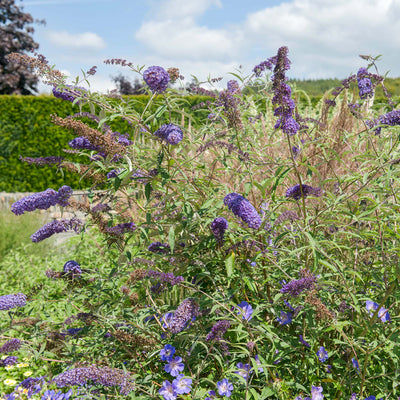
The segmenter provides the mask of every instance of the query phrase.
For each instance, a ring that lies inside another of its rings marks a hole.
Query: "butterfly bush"
[[[283,46],[247,73],[237,72],[224,86],[218,76],[184,85],[177,67],[136,66],[124,59],[105,60],[106,65],[116,65],[143,79],[148,96],[143,108],[135,97],[123,98],[113,91],[103,95],[79,88],[80,82],[71,85],[41,57],[12,59],[26,61],[50,79],[56,97],[73,103],[74,114],[66,118],[53,115],[50,121],[74,135],[63,157],[20,157],[26,163],[74,172],[92,182],[81,199],[66,185],[30,195],[14,203],[11,211],[22,219],[25,212],[59,206],[69,214],[29,233],[34,244],[67,230],[80,233],[71,246],[60,251],[56,265],[43,261],[43,285],[20,282],[9,294],[0,296],[1,368],[13,366],[26,353],[31,353],[47,366],[46,376],[32,376],[6,391],[11,400],[23,389],[30,396],[59,400],[71,398],[103,398],[222,399],[334,399],[398,398],[400,374],[398,336],[399,219],[398,214],[399,110],[387,94],[387,104],[374,105],[378,83],[385,92],[385,78],[374,72],[376,58],[363,56],[369,64],[343,80],[314,107],[290,78],[289,48]],[[31,266],[33,258],[28,266],[15,258],[14,271]],[[86,163],[69,161],[69,154],[78,154]],[[196,104],[193,93],[207,95]],[[84,81],[97,71],[94,67],[84,75]],[[357,104],[348,102],[358,96]]]

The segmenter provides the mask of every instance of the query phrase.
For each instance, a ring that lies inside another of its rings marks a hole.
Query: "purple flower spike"
[[[177,126],[173,124],[163,124],[159,129],[154,132],[154,135],[160,138],[168,143],[172,145],[175,145],[182,141],[183,137],[183,133],[180,127]]]
[[[232,393],[233,389],[233,385],[225,378],[221,381],[217,382],[218,393],[222,396],[230,397]]]
[[[359,93],[360,98],[363,99],[369,98],[373,96],[373,91],[372,84],[371,80],[369,76],[370,76],[366,68],[360,68],[357,74],[357,78]]]
[[[15,338],[9,340],[1,347],[0,348],[0,354],[6,354],[11,353],[15,351],[19,350],[22,344],[21,340]],[[0,299],[1,301],[1,296]]]
[[[22,293],[18,293],[16,294],[12,294],[0,296],[0,310],[9,310],[18,307],[22,307],[26,305],[26,300],[27,302],[26,296]]]
[[[69,220],[67,219],[55,220],[51,222],[46,224],[37,231],[31,237],[32,242],[36,243],[48,238],[54,234],[68,231],[69,230],[74,230],[77,234],[79,231],[79,227],[83,224],[82,221],[76,218],[73,218]]]
[[[298,280],[293,280],[283,286],[280,291],[282,293],[287,293],[291,295],[292,297],[296,297],[300,295],[303,291],[312,289],[315,287],[316,279],[315,275],[310,275],[305,277]]]
[[[260,226],[262,221],[260,216],[252,204],[246,199],[242,196],[236,193],[231,193],[224,197],[224,203],[235,215],[243,220],[250,228],[254,229],[258,229]]]
[[[170,78],[168,73],[160,66],[151,66],[143,72],[143,78],[146,83],[153,92],[162,93],[167,89]]]
[[[168,373],[170,373],[171,376],[176,377],[183,371],[184,367],[184,365],[181,357],[176,357],[170,361],[169,362],[166,366],[165,364],[164,370]]]
[[[329,357],[327,352],[323,346],[321,346],[317,352],[317,355],[319,359],[321,362],[325,362]]]
[[[73,192],[73,191],[69,186],[65,185],[60,188],[59,189],[57,195],[57,204],[63,207],[66,207],[69,203],[69,199]]]
[[[12,204],[11,209],[12,212],[17,215],[21,215],[27,212],[33,211],[37,209],[45,210],[57,204],[64,207],[68,204],[68,200],[72,193],[72,189],[68,186],[64,185],[57,192],[52,189],[47,189],[46,191],[35,193],[31,195],[25,197]]]
[[[315,196],[316,197],[320,197],[322,194],[322,190],[319,188],[314,188],[311,186],[304,184],[303,183],[301,188],[300,184],[296,184],[296,185],[287,189],[286,193],[286,197],[288,198],[292,198],[297,201],[298,200],[303,197],[306,198],[311,195]]]
[[[221,245],[223,242],[224,236],[226,231],[228,227],[228,223],[226,219],[222,217],[216,217],[211,224],[211,229],[218,244]]]
[[[122,223],[115,226],[110,227],[106,227],[106,232],[115,235],[121,235],[128,232],[132,232],[136,230],[136,225],[132,222],[128,223]]]
[[[164,347],[160,352],[160,357],[162,361],[168,361],[168,362],[172,361],[174,353],[176,352],[175,347],[169,344],[168,344],[164,346]]]
[[[238,304],[238,308],[240,308],[240,310],[238,313],[238,315],[242,315],[242,319],[244,319],[248,321],[252,318],[253,309],[252,308],[246,301],[242,301],[242,302]]]
[[[83,149],[98,151],[101,149],[97,146],[93,145],[87,138],[81,136],[75,138],[68,143],[68,144],[71,148],[80,150]]]
[[[185,329],[191,321],[195,319],[199,313],[199,306],[192,298],[188,298],[184,300],[177,308],[169,325],[169,328],[172,333],[178,333]]]

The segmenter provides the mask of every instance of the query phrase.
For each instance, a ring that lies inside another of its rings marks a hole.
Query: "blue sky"
[[[36,19],[46,19],[46,25],[34,25],[35,31],[34,38],[40,45],[39,52],[43,54],[59,69],[74,78],[94,65],[98,66],[98,73],[90,79],[92,88],[103,92],[114,87],[111,78],[120,72],[133,80],[137,75],[131,71],[104,64],[104,60],[110,58],[124,58],[136,65],[159,65],[165,67],[178,67],[189,82],[192,74],[204,81],[209,75],[213,77],[222,76],[229,79],[229,74],[241,66],[244,74],[250,73],[253,66],[274,55],[280,46],[287,45],[292,65],[289,76],[304,79],[327,78],[344,78],[366,64],[358,54],[383,55],[378,65],[381,73],[389,72],[389,76],[396,77],[400,75],[400,0],[151,0],[16,0],[16,4],[20,5]],[[43,93],[47,88],[41,85],[40,89]]]

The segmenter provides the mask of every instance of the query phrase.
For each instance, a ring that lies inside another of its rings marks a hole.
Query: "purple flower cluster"
[[[179,305],[174,313],[172,318],[169,324],[169,330],[173,333],[178,333],[187,327],[187,325],[197,317],[199,313],[199,306],[194,299],[187,298]]]
[[[115,226],[110,227],[106,227],[106,232],[115,235],[121,235],[128,232],[132,232],[136,230],[136,225],[132,222],[128,223],[124,223],[118,224]]]
[[[211,229],[218,244],[221,245],[223,242],[225,231],[226,231],[228,227],[228,223],[226,219],[222,217],[216,217],[211,224]]]
[[[227,320],[221,320],[214,324],[210,331],[207,335],[205,339],[207,341],[214,341],[218,342],[221,341],[223,336],[227,331],[230,327],[230,322]]]
[[[45,191],[32,194],[21,199],[12,204],[11,211],[16,215],[21,215],[25,212],[33,211],[37,209],[45,210],[57,204],[64,207],[68,204],[69,198],[72,194],[72,190],[69,186],[63,185],[57,192],[52,189],[48,189]]]
[[[82,221],[76,218],[73,218],[69,220],[67,219],[55,220],[51,222],[46,224],[37,231],[32,235],[31,234],[31,239],[33,243],[39,242],[52,236],[53,234],[65,232],[69,230],[74,230],[77,234],[79,231],[79,227],[83,225]]]
[[[170,248],[169,244],[165,243],[157,242],[152,242],[148,247],[148,251],[155,253],[162,254],[166,254],[170,252]]]
[[[35,164],[40,166],[49,165],[60,165],[64,158],[60,156],[37,157],[36,158],[28,157],[24,157],[20,156],[19,159],[24,162],[26,162],[31,165],[31,164]]]
[[[378,310],[378,314],[378,316],[381,320],[383,322],[390,322],[391,320],[388,310],[382,307],[379,310],[378,309],[379,308],[379,304],[375,302],[368,300],[366,302],[366,307],[367,311],[369,311],[370,316],[373,316],[376,311]]]
[[[325,362],[329,357],[328,353],[322,345],[317,352],[318,359],[322,362]]]
[[[281,311],[281,313],[280,317],[277,317],[277,321],[278,321],[280,325],[286,325],[292,322],[292,313],[287,313],[283,311]]]
[[[123,371],[123,370],[106,367],[99,367],[92,365],[88,367],[72,368],[60,374],[54,378],[54,383],[60,388],[68,386],[81,386],[85,385],[90,381],[96,384],[99,384],[108,387],[119,387],[121,395],[127,395],[134,389],[134,381],[130,374]]]
[[[222,396],[230,397],[232,393],[233,389],[233,385],[225,378],[218,382],[217,383],[218,393]]]
[[[319,188],[315,188],[311,186],[304,184],[297,184],[292,187],[288,188],[285,195],[288,198],[292,198],[297,201],[303,197],[305,198],[311,195],[313,196],[320,197],[322,194],[322,190]]]
[[[175,145],[182,141],[183,137],[183,133],[180,127],[177,126],[171,123],[169,124],[164,124],[158,129],[154,132],[154,135],[160,138],[168,143],[172,145]]]
[[[1,347],[0,348],[0,354],[6,354],[19,350],[22,344],[21,340],[15,338],[9,340]]]
[[[69,203],[69,199],[73,192],[71,188],[69,186],[65,185],[64,185],[60,188],[59,189],[57,195],[57,204],[61,206],[62,207],[66,207]]]
[[[373,90],[371,79],[370,80],[369,74],[366,68],[360,68],[357,74],[357,80],[359,92],[360,99],[364,99],[372,97],[374,93]]]
[[[145,70],[143,74],[143,78],[146,83],[153,92],[162,93],[167,89],[170,78],[169,74],[162,67],[158,66],[151,66]]]
[[[87,138],[83,137],[76,137],[68,143],[69,146],[74,149],[84,149],[98,151],[101,149],[99,147],[92,144]]]
[[[228,127],[238,130],[242,129],[242,125],[241,114],[238,108],[238,106],[241,100],[237,95],[241,93],[238,85],[236,81],[229,81],[228,84],[227,89],[220,92],[217,100],[215,103],[216,106],[222,108],[225,114],[228,121]]]
[[[20,393],[18,389],[21,387],[24,389],[27,389],[26,395],[28,399],[42,390],[42,385],[44,384],[45,380],[45,376],[40,376],[42,377],[29,377],[16,386],[14,393]],[[17,397],[10,397],[7,399],[13,400],[17,398],[19,398],[19,396]],[[14,395],[12,393],[10,396]]]
[[[70,85],[65,85],[68,87],[57,89],[56,85],[52,90],[53,94],[56,98],[60,98],[64,100],[72,102],[78,97],[82,96],[83,93],[86,92],[86,89],[82,87],[78,87]]]
[[[71,396],[73,393],[72,389],[70,389],[67,393],[57,392],[53,390],[46,390],[43,394],[41,398],[43,400],[68,400]]]
[[[378,125],[384,125],[393,126],[400,125],[400,111],[399,109],[395,109],[381,116],[374,120],[366,121],[366,123],[370,129],[371,129]],[[375,130],[375,134],[378,135],[382,132],[381,131],[382,127],[378,126]]]
[[[272,70],[277,61],[277,56],[274,56],[265,61],[264,61],[257,65],[253,68],[253,71],[258,78],[261,74],[263,72],[267,69]]]
[[[176,285],[183,281],[185,279],[181,276],[175,276],[172,272],[168,273],[161,272],[153,270],[149,270],[147,273],[147,277],[159,280],[162,283],[168,283],[172,286]]]
[[[69,275],[79,275],[83,272],[82,271],[79,264],[76,261],[72,260],[68,260],[64,265],[63,269],[64,273],[68,274]]]
[[[310,290],[314,288],[315,286],[316,280],[316,276],[314,275],[309,275],[297,280],[293,280],[283,286],[280,291],[282,293],[287,293],[291,295],[292,297],[296,297],[301,294],[304,290]]]
[[[18,359],[18,357],[14,356],[9,356],[4,359],[0,360],[0,366],[8,366],[15,365],[17,363]]]
[[[258,229],[260,226],[262,221],[260,216],[252,204],[246,199],[242,196],[236,193],[231,193],[224,197],[224,203],[235,215],[243,220],[250,228],[254,229]]]
[[[237,368],[239,368],[239,370],[234,372],[242,377],[246,380],[247,380],[251,371],[251,367],[249,363],[244,364],[241,362],[240,361],[237,365]]]
[[[274,94],[272,101],[272,103],[278,107],[274,111],[274,115],[279,117],[275,125],[275,129],[282,129],[283,132],[291,136],[295,135],[298,131],[300,127],[293,117],[293,113],[295,109],[295,103],[291,98],[291,88],[287,83],[288,78],[284,75],[286,70],[290,69],[290,62],[287,56],[288,52],[288,47],[282,47],[278,49],[274,71],[274,73],[271,78],[273,83],[272,87]]]
[[[246,301],[241,301],[243,302],[239,303],[237,307],[240,309],[238,313],[236,314],[241,315],[242,315],[242,319],[244,319],[248,321],[252,318],[253,311],[252,306],[247,303]]]
[[[16,294],[12,294],[0,296],[0,310],[9,310],[17,307],[21,307],[25,306],[27,301],[26,296],[22,293],[18,293]]]
[[[238,82],[235,80],[231,80],[227,82],[227,90],[233,94],[240,94],[240,88]]]
[[[177,399],[177,396],[181,394],[187,394],[191,392],[192,378],[185,378],[183,374],[178,374],[172,383],[167,380],[163,381],[163,385],[159,391],[159,395],[163,396],[164,400],[173,400]]]

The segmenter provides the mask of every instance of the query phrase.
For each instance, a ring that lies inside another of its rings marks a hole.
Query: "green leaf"
[[[233,252],[231,252],[227,258],[226,257],[225,264],[226,270],[228,278],[232,277],[234,265],[235,253]]]
[[[171,226],[169,230],[168,239],[169,244],[170,246],[171,252],[172,254],[174,250],[175,240],[175,233],[174,226]]]

